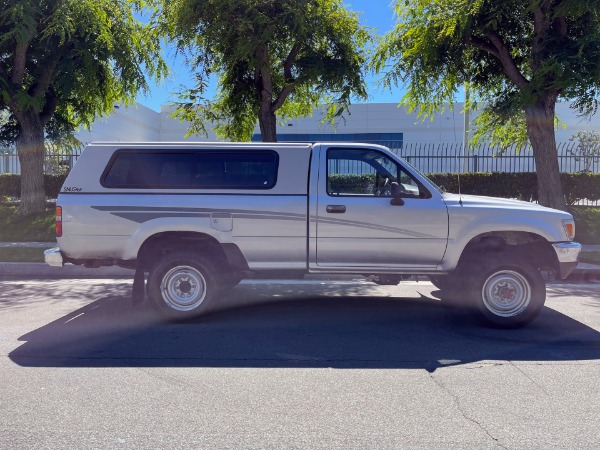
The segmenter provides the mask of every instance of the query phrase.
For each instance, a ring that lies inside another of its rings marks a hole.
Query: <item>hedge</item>
[[[470,173],[460,174],[460,191],[464,194],[481,195],[494,197],[515,198],[527,201],[534,201],[538,200],[537,187],[537,173],[507,173],[495,172],[493,173]],[[567,203],[571,205],[582,199],[593,201],[600,200],[600,174],[584,173],[562,173],[561,178],[566,197]],[[356,175],[345,175],[341,174],[332,176],[331,184],[348,192],[353,187],[374,184],[374,174]],[[457,173],[438,173],[427,175],[431,180],[448,192],[459,193],[459,178]]]
[[[461,193],[509,198],[516,198],[528,201],[537,201],[537,173],[500,173],[466,173],[460,175]],[[592,201],[600,201],[600,174],[586,173],[562,173],[561,178],[568,204],[574,204],[579,200],[586,199]],[[20,176],[11,174],[0,174],[0,196],[20,197]],[[430,179],[449,192],[458,192],[458,175],[454,173],[440,173],[428,175]],[[334,181],[337,187],[362,185],[374,182],[374,174],[366,175],[337,175]],[[45,175],[45,189],[47,197],[55,199],[67,175]]]
[[[0,174],[0,197],[4,196],[13,197],[20,197],[21,189],[20,182],[21,184],[21,179],[20,175],[8,174]],[[44,175],[44,185],[47,198],[56,198],[66,178],[66,175]]]
[[[461,193],[506,198],[515,198],[527,201],[534,201],[538,200],[537,187],[537,173],[500,173],[468,173],[460,175],[460,181]],[[584,173],[561,173],[561,179],[567,202],[570,206],[583,198],[591,201],[600,201],[600,174]],[[430,174],[429,178],[448,192],[458,192],[458,174],[444,174]]]

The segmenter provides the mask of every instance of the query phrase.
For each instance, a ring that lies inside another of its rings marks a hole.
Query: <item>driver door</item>
[[[433,268],[441,261],[446,248],[448,228],[447,208],[439,193],[430,191],[413,175],[389,155],[379,150],[354,147],[350,148],[329,148],[321,153],[320,167],[326,169],[326,177],[320,177],[318,189],[316,227],[316,267],[346,269],[350,268],[383,269]],[[394,192],[401,192],[402,205],[392,203],[392,187],[396,182]]]

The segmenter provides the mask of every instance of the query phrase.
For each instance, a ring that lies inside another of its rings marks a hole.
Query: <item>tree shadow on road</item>
[[[390,296],[389,292],[367,283],[263,283],[242,283],[221,299],[227,309],[189,322],[175,324],[162,322],[147,304],[132,306],[128,292],[107,295],[59,319],[21,337],[25,343],[8,355],[14,362],[23,366],[46,367],[258,367],[407,368],[422,368],[432,371],[440,367],[487,360],[534,361],[572,361],[600,359],[600,332],[549,308],[545,308],[539,318],[526,328],[515,330],[492,329],[469,319],[467,315],[449,310],[430,295],[431,287],[410,298]]]

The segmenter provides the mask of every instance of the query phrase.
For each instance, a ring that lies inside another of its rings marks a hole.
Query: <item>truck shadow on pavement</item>
[[[400,297],[368,283],[262,283],[242,284],[223,296],[222,303],[226,309],[185,323],[163,323],[147,304],[132,306],[128,288],[102,296],[67,315],[20,337],[24,343],[8,355],[17,365],[33,367],[198,367],[419,368],[433,371],[440,367],[483,361],[575,361],[600,359],[600,332],[546,306],[539,318],[525,329],[501,330],[486,327],[470,319],[464,314],[449,310],[431,295],[432,288],[424,289],[411,297]]]

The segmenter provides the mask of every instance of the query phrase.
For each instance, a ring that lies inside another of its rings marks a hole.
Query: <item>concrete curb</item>
[[[79,278],[84,279],[89,278],[93,279],[112,278],[133,278],[135,271],[130,269],[126,269],[115,266],[96,268],[87,268],[83,266],[71,265],[66,265],[63,267],[52,267],[44,263],[10,263],[2,262],[0,265],[0,277],[33,279],[38,278],[45,278],[66,279]]]

